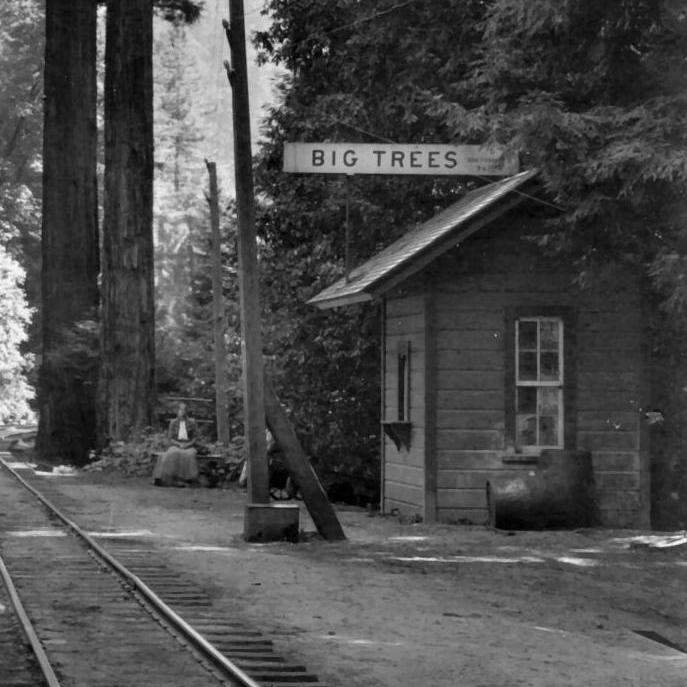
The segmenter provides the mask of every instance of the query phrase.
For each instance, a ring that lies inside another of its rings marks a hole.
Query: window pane
[[[536,428],[537,420],[536,415],[524,415],[518,414],[516,418],[516,429],[517,433],[516,442],[517,446],[533,446],[537,444],[536,435]]]
[[[542,320],[540,323],[540,344],[542,349],[554,350],[558,350],[559,342],[559,322],[556,320]]]
[[[534,414],[537,410],[537,387],[521,387],[517,389],[516,396],[517,396],[516,405],[518,414]]]
[[[540,415],[553,415],[558,416],[559,412],[560,398],[560,388],[552,388],[540,387],[538,391],[539,402],[538,407],[538,411]]]
[[[542,352],[541,357],[540,379],[543,381],[556,381],[560,379],[559,366],[559,356],[557,351],[553,352],[549,351],[550,352]]]
[[[538,405],[539,423],[539,444],[546,446],[557,446],[559,442],[559,413],[561,397],[561,389],[541,388],[538,391],[539,401]]]
[[[521,352],[519,355],[519,370],[518,381],[537,381],[537,356],[536,352]]]
[[[539,444],[543,446],[558,446],[558,416],[540,416],[539,421],[539,430],[540,434],[539,439]]]
[[[537,346],[537,329],[538,323],[535,321],[521,321],[518,322],[518,346],[519,350],[526,350],[524,349],[536,350]]]

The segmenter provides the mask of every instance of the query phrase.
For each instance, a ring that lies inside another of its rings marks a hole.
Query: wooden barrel
[[[541,455],[535,473],[497,477],[487,482],[487,498],[490,526],[501,529],[526,529],[590,527],[596,521],[595,512],[594,481],[591,455],[588,451],[566,450],[544,450]]]

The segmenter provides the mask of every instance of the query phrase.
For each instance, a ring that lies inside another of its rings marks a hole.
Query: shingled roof
[[[516,192],[536,175],[536,170],[529,170],[471,191],[458,201],[427,221],[413,228],[392,244],[351,271],[347,281],[344,277],[328,287],[307,302],[322,309],[371,300],[378,297],[404,280],[521,201],[523,196]]]

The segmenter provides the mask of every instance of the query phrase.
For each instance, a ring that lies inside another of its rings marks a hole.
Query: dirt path
[[[687,684],[687,654],[638,635],[633,630],[652,631],[687,648],[687,546],[658,551],[632,545],[631,537],[640,533],[607,530],[508,534],[477,528],[401,524],[393,518],[369,517],[365,512],[344,508],[340,513],[349,541],[330,545],[314,536],[299,544],[248,545],[241,538],[244,496],[239,490],[155,489],[145,481],[90,473],[76,477],[56,477],[63,491],[84,502],[78,518],[97,529],[136,532],[161,544],[172,565],[194,574],[227,612],[251,619],[274,638],[280,651],[302,661],[331,686],[400,687],[430,684],[434,687],[680,686]],[[305,515],[301,522],[306,531],[314,529]]]

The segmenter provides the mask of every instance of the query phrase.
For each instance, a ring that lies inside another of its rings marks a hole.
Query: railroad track
[[[106,550],[63,512],[77,504],[47,480],[37,477],[31,470],[12,470],[0,455],[0,569],[4,584],[0,585],[0,687],[131,687],[189,687],[219,685],[245,687],[321,687],[317,677],[275,653],[271,640],[244,624],[213,609],[210,597],[192,580],[169,568],[153,549],[137,540],[109,539]],[[3,670],[5,656],[12,656],[13,671]]]

